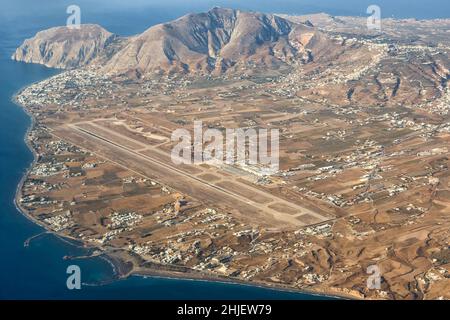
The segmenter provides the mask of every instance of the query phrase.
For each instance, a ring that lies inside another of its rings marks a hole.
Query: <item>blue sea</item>
[[[23,0],[7,1],[1,0],[0,23],[0,258],[0,299],[327,299],[319,296],[274,290],[244,285],[175,279],[132,277],[99,286],[84,285],[81,290],[68,290],[66,286],[66,268],[73,263],[81,266],[83,283],[96,283],[112,279],[114,275],[111,265],[101,258],[72,261],[62,260],[65,255],[77,256],[85,253],[83,249],[50,235],[44,235],[31,242],[30,247],[24,247],[24,241],[31,236],[41,233],[42,229],[28,220],[16,210],[13,200],[17,185],[32,161],[32,154],[24,142],[24,136],[30,124],[29,116],[11,101],[11,97],[22,87],[44,79],[59,72],[40,66],[14,62],[9,59],[16,47],[26,38],[32,37],[37,31],[57,25],[64,25],[67,18],[66,7],[76,2],[82,9],[82,23],[98,23],[110,31],[123,35],[131,35],[141,32],[152,25],[173,19],[188,12],[205,10],[216,5],[268,12],[305,13],[324,11],[334,14],[364,15],[366,7],[373,1],[356,0],[340,1],[323,0],[307,1],[267,1],[263,0],[241,1],[181,1],[177,0],[161,1],[132,0],[124,2],[117,0],[80,1]],[[404,0],[396,1],[378,0],[389,16],[422,18],[443,17],[450,12],[448,1],[430,0],[424,3]]]

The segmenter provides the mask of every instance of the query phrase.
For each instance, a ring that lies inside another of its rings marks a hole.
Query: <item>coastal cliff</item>
[[[104,53],[107,49],[118,37],[97,25],[83,25],[78,29],[73,29],[66,27],[57,27],[42,31],[37,33],[33,38],[25,40],[23,44],[18,48],[12,56],[13,60],[39,64],[54,68],[65,69],[71,69],[81,67],[90,63],[102,53]]]

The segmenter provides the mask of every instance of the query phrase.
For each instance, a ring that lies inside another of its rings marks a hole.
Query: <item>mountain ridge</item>
[[[324,35],[310,24],[295,23],[275,15],[215,7],[207,12],[187,14],[175,20],[150,27],[142,33],[128,38],[121,38],[96,25],[83,25],[78,29],[70,30],[66,27],[58,27],[39,32],[35,37],[25,40],[12,56],[13,60],[44,64],[50,67],[70,69],[93,65],[108,74],[120,74],[135,73],[139,75],[170,73],[218,74],[228,72],[243,72],[248,69],[262,68],[271,69],[279,69],[297,63],[307,63],[312,61],[321,44],[328,41]]]

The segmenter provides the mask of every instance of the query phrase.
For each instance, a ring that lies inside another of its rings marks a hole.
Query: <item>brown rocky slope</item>
[[[119,38],[97,25],[84,25],[79,29],[69,29],[65,27],[54,28],[40,32],[33,38],[26,40],[13,56],[14,60],[43,64],[48,66],[67,69],[96,64],[106,73],[119,74],[135,73],[139,75],[148,74],[178,72],[204,74],[260,68],[277,69],[287,67],[295,63],[307,63],[320,56],[321,51],[332,42],[322,33],[309,24],[294,23],[274,15],[221,8],[214,8],[205,13],[189,14],[171,22],[153,26],[141,34],[130,38]]]
[[[64,27],[57,27],[42,31],[37,33],[33,38],[25,40],[23,44],[16,50],[12,57],[13,60],[42,64],[51,67],[65,69],[70,69],[84,66],[90,63],[101,54],[104,54],[108,46],[112,44],[117,37],[99,26],[90,24],[88,25],[82,25],[79,29]]]

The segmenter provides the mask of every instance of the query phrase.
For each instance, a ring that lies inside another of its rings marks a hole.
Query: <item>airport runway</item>
[[[195,165],[175,165],[171,160],[170,155],[154,146],[146,144],[105,127],[101,126],[93,121],[67,125],[56,129],[54,133],[64,139],[68,139],[75,144],[115,163],[149,178],[154,179],[176,190],[211,206],[222,206],[239,211],[242,216],[254,221],[276,227],[300,227],[311,224],[316,224],[330,219],[330,218],[256,188],[250,186],[237,180],[240,177],[234,177],[229,174],[220,176],[220,170],[212,171]],[[217,178],[212,181],[205,180],[212,174]]]

